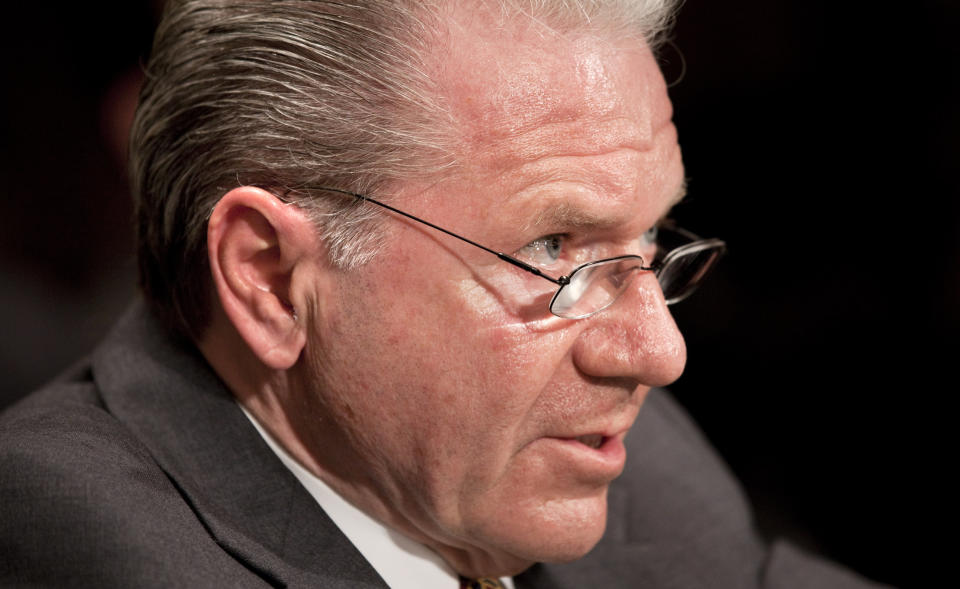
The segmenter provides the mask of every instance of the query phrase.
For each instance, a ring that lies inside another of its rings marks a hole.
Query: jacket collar
[[[273,584],[336,587],[387,587],[377,574],[261,439],[225,387],[193,344],[165,329],[140,301],[128,311],[105,342],[93,353],[93,373],[107,409],[141,440],[196,514],[199,521],[225,550]]]

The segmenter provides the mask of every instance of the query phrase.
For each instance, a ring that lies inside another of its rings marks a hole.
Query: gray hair
[[[408,178],[429,178],[456,166],[454,125],[428,71],[431,43],[441,37],[446,11],[461,0],[204,0],[168,0],[164,17],[158,29],[131,138],[130,169],[137,220],[140,282],[146,298],[165,320],[191,337],[199,338],[209,320],[211,290],[206,249],[206,223],[215,203],[233,187],[258,185],[299,204],[311,213],[333,263],[346,268],[362,264],[375,254],[379,241],[369,208],[354,206],[353,198],[309,189],[321,185],[370,194]],[[654,48],[670,25],[677,0],[475,0],[465,6],[483,6],[508,22],[520,15],[558,31],[583,30],[639,34]]]

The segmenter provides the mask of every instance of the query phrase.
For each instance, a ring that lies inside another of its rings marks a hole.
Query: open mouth
[[[596,449],[600,448],[604,441],[605,437],[600,434],[590,434],[586,435],[575,437],[575,440],[591,448]]]
[[[625,464],[626,450],[622,442],[623,434],[607,435],[600,433],[591,433],[569,437],[550,437],[537,439],[544,444],[535,444],[543,456],[550,464],[563,465],[562,472],[564,477],[572,477],[577,480],[608,483],[621,473]]]

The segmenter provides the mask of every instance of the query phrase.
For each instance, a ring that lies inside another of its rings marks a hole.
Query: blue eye
[[[659,230],[659,225],[655,225],[649,229],[641,236],[641,240],[643,244],[651,246],[656,244]]]
[[[639,253],[645,260],[647,264],[653,262],[658,252],[658,241],[659,225],[655,225],[641,235],[639,242]]]
[[[547,265],[557,262],[562,253],[563,247],[563,236],[559,235],[549,235],[537,239],[531,242],[520,249],[518,253],[534,264]]]

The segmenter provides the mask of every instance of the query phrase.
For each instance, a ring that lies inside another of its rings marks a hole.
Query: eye
[[[641,237],[641,243],[644,248],[656,245],[659,229],[659,225],[655,225],[647,230]]]
[[[654,261],[658,253],[659,224],[653,226],[641,235],[639,240],[640,254],[648,264]]]
[[[563,247],[563,235],[548,235],[535,240],[522,247],[518,252],[518,254],[532,263],[540,265],[549,265],[557,262],[562,253]]]

